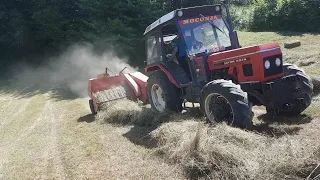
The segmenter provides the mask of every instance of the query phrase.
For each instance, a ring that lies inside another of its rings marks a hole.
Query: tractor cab
[[[239,48],[238,38],[236,32],[234,32],[230,19],[229,10],[225,4],[220,4],[216,5],[209,5],[178,9],[163,16],[146,28],[144,35],[146,36],[147,61],[146,62],[147,67],[157,64],[161,64],[170,71],[171,74],[177,73],[184,74],[185,72],[187,78],[184,78],[180,80],[181,85],[194,81],[199,81],[199,77],[196,77],[196,69],[192,63],[192,60],[197,57],[207,56],[213,53]],[[202,64],[207,64],[203,62]]]

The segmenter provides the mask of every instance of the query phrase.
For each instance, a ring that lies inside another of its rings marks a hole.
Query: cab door
[[[161,41],[160,34],[159,32],[154,32],[146,37],[146,55],[147,59],[146,64],[147,65],[158,63],[162,61]]]

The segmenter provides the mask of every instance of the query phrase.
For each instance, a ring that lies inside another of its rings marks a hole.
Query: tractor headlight
[[[266,60],[264,64],[265,68],[268,69],[270,68],[271,64],[269,60]]]
[[[280,58],[276,58],[275,63],[277,67],[278,65],[278,68],[281,64],[281,59]]]

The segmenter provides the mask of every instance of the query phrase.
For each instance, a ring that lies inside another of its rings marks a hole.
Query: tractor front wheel
[[[157,111],[160,112],[168,111],[181,112],[182,110],[182,101],[180,98],[180,93],[179,89],[172,84],[165,73],[161,71],[155,71],[149,75],[147,90],[148,89],[149,104],[150,103],[152,108]]]
[[[223,80],[214,80],[206,85],[203,89],[201,93],[201,109],[207,118],[209,122],[213,124],[216,123],[226,122],[228,125],[237,127],[246,128],[250,129],[252,127],[253,123],[252,124],[253,113],[249,104],[246,93],[238,86],[231,81]]]
[[[297,87],[296,88],[296,92],[291,95],[292,99],[298,99],[303,100],[303,103],[290,103],[290,108],[288,109],[279,109],[277,113],[278,115],[283,116],[296,116],[301,114],[311,103],[312,98],[313,94],[313,88],[314,86],[312,82],[310,77],[300,68],[295,65],[291,64],[284,64],[283,67],[283,71],[286,77],[287,76],[296,75],[297,79],[296,82]],[[267,113],[274,113],[274,112],[267,108]]]

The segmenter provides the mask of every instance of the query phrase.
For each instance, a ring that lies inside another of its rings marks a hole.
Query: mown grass
[[[250,131],[230,127],[224,124],[213,126],[205,123],[202,118],[188,114],[157,114],[148,108],[133,102],[125,100],[110,104],[95,117],[100,122],[121,125],[132,125],[136,127],[145,126],[149,127],[148,137],[158,143],[153,149],[154,154],[164,159],[169,163],[179,164],[184,170],[186,177],[192,179],[307,179],[318,178],[320,173],[320,143],[319,139],[320,133],[320,99],[318,95],[320,84],[317,80],[320,76],[319,68],[320,47],[318,47],[319,35],[265,32],[261,33],[239,32],[241,46],[247,46],[275,42],[279,42],[282,48],[285,62],[293,63],[303,68],[313,79],[315,87],[315,94],[312,104],[301,116],[293,118],[276,118],[264,115],[264,108],[256,108],[255,125],[254,130]],[[283,49],[283,43],[293,40],[301,40],[302,46],[292,49]]]

